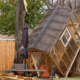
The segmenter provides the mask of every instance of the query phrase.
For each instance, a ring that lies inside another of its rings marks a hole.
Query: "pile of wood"
[[[0,80],[41,80],[33,77],[27,77],[16,75],[15,75],[8,73],[0,73]]]

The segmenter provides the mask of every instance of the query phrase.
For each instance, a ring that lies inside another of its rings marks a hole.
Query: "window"
[[[62,38],[60,38],[64,46],[66,47],[71,38],[71,35],[68,29],[66,28],[61,37]]]

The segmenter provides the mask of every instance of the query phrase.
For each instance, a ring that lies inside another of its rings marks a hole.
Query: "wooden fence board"
[[[0,41],[0,71],[4,71],[4,69],[11,69],[13,64],[15,52],[15,41]]]
[[[2,52],[2,48],[1,45],[2,47],[2,42],[0,40],[0,71],[2,71],[2,55],[1,50]]]

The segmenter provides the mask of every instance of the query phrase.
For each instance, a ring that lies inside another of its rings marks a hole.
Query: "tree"
[[[64,7],[62,6],[67,7],[72,7],[72,9],[74,4],[73,1],[74,1],[79,3],[80,1],[78,0],[26,0],[28,5],[28,13],[30,14],[27,14],[24,12],[24,9],[23,0],[0,0],[0,8],[1,12],[0,19],[0,33],[10,35],[15,34],[15,43],[16,41],[15,47],[16,51],[15,56],[15,62],[20,63],[22,62],[22,60],[20,61],[21,58],[19,52],[20,54],[20,47],[22,46],[22,42],[23,28],[22,28],[24,24],[24,22],[28,23],[28,24],[31,29],[35,29],[34,28],[41,19],[46,11],[53,9],[57,6],[59,6],[57,5]],[[77,6],[75,2],[75,4],[75,9]],[[79,8],[80,4],[78,4],[78,6]],[[46,7],[46,8],[44,7],[45,5]],[[15,9],[16,6],[16,11]],[[26,14],[26,16],[24,15]]]
[[[0,34],[5,34],[10,35],[15,34],[15,29],[14,25],[15,27],[14,21],[15,11],[16,1],[14,0],[0,0],[0,9],[1,13],[0,18]]]
[[[42,14],[41,10],[43,9],[41,9],[44,4],[43,2],[40,2],[40,0],[27,0],[28,8],[27,6],[28,12],[29,14],[26,15],[25,22],[28,23],[28,24],[31,29],[35,29],[34,28],[38,23],[40,21],[44,14],[44,11]],[[46,0],[42,0],[45,2],[46,2]]]
[[[25,19],[24,21],[25,14],[24,9],[23,0],[0,0],[0,8],[1,12],[0,19],[0,33],[3,34],[10,35],[14,34],[15,36],[15,51],[16,49],[15,54],[15,62],[18,63],[18,62],[20,63],[22,61],[19,53],[21,45],[22,45],[22,34],[23,28],[22,28],[24,24],[24,22],[28,23],[30,28],[33,29],[35,26],[40,20],[43,16],[44,15],[44,11],[43,13],[41,12],[39,11],[41,11],[41,7],[44,5],[42,1],[40,0],[35,1],[37,0],[27,0],[28,6],[28,10],[29,14],[27,14]],[[47,1],[45,0],[44,0],[45,2]],[[15,8],[16,6],[16,10]]]
[[[14,62],[17,63],[22,63],[22,57],[20,55],[20,48],[22,45],[22,39],[23,33],[22,35],[23,31],[24,19],[23,21],[24,17],[24,9],[23,0],[18,0],[17,2],[15,16],[15,57]]]
[[[15,61],[13,62],[18,63],[22,63],[22,57],[20,55],[20,50],[22,45],[22,41],[23,29],[24,22],[28,23],[30,28],[33,29],[35,25],[39,22],[42,17],[44,13],[40,13],[40,10],[42,9],[40,9],[43,5],[43,3],[38,0],[39,1],[33,0],[28,0],[27,2],[29,6],[28,7],[28,12],[29,14],[26,15],[26,14],[24,11],[24,9],[23,0],[18,0],[17,3],[16,7],[15,20],[15,30],[16,28],[15,35],[15,43],[16,41],[15,46],[15,51],[16,49],[15,56]],[[25,19],[25,15],[27,16],[26,17]]]
[[[15,10],[16,4],[18,0],[0,0],[0,13],[1,11],[0,20],[0,34],[5,34],[10,36],[11,35],[15,34],[15,20],[14,16],[15,18],[15,13],[16,11]],[[39,12],[41,11],[41,7],[45,4],[42,2],[40,1],[42,0],[27,0],[28,6],[28,10],[29,14],[26,15],[25,22],[27,22],[29,24],[29,28],[32,29],[33,29],[43,16],[44,14],[44,12]],[[44,0],[42,1],[46,2],[48,1]]]

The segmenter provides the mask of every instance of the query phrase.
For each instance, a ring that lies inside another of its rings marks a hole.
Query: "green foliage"
[[[14,21],[15,13],[15,8],[16,4],[15,0],[6,0],[6,3],[5,0],[0,0],[0,8],[1,12],[0,19],[0,34],[4,34],[11,35],[15,33],[15,25]]]
[[[0,0],[0,8],[1,12],[0,19],[0,34],[5,34],[10,35],[15,34],[15,20],[14,22],[15,18],[15,13],[16,1],[18,0]],[[28,23],[29,27],[32,29],[36,26],[43,16],[44,15],[44,11],[43,13],[40,13],[41,9],[41,8],[44,4],[44,2],[47,3],[47,0],[26,0],[28,5],[27,10],[28,8],[28,13],[30,13],[26,15],[25,22]]]
[[[28,23],[30,28],[33,29],[34,29],[34,28],[38,23],[40,21],[44,14],[44,13],[45,12],[41,13],[42,8],[45,3],[44,2],[48,3],[47,2],[47,0],[27,0],[28,7],[27,7],[29,15],[28,13],[25,20],[26,23]]]

